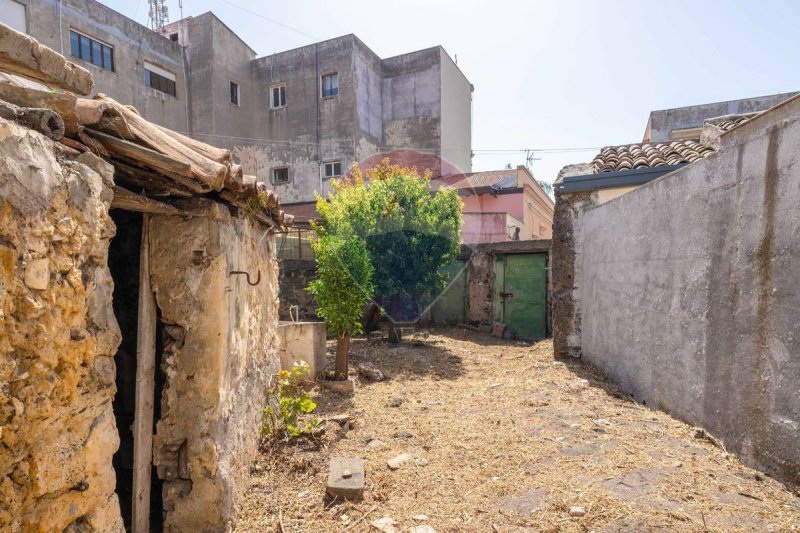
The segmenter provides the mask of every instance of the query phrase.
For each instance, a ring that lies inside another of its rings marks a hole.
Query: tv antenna
[[[169,24],[169,15],[168,8],[166,5],[166,0],[148,0],[149,5],[148,22],[148,27],[154,31],[162,32],[166,24]]]

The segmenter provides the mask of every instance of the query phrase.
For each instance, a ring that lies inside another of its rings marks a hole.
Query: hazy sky
[[[536,177],[551,182],[564,164],[590,160],[599,146],[641,141],[650,110],[800,90],[800,2],[795,0],[713,1],[695,0],[597,1],[373,0],[335,1],[310,0],[183,0],[184,17],[211,10],[261,56],[353,32],[383,58],[441,44],[474,85],[473,128],[474,170],[484,170],[525,163],[523,149],[592,148],[582,153],[539,153],[532,166]],[[101,0],[121,13],[147,24],[147,0]],[[167,0],[173,22],[179,18],[178,0]],[[495,150],[516,150],[506,154]]]

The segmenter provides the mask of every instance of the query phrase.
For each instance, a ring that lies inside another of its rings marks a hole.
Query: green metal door
[[[464,322],[466,317],[466,273],[464,261],[456,261],[442,268],[442,272],[447,275],[448,285],[440,296],[433,303],[430,310],[430,314],[431,322],[435,324],[445,324],[452,325]]]
[[[495,319],[506,324],[506,334],[509,338],[530,339],[544,338],[547,334],[546,317],[547,293],[546,254],[510,254],[496,257],[495,264]]]

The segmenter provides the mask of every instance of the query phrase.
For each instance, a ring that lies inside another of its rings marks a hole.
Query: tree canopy
[[[429,172],[420,177],[416,169],[391,165],[385,160],[380,165],[368,171],[365,181],[358,166],[354,165],[351,175],[342,181],[333,183],[333,193],[328,199],[317,196],[317,210],[321,219],[315,228],[320,236],[336,236],[345,239],[359,239],[365,243],[374,272],[375,296],[386,306],[387,302],[400,299],[416,300],[443,289],[448,279],[439,270],[454,260],[459,253],[460,245],[462,203],[455,190],[445,188],[432,192]]]

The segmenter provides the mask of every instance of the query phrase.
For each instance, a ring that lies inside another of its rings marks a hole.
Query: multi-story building
[[[97,90],[136,107],[149,120],[212,144],[230,148],[248,173],[269,184],[286,203],[314,201],[314,191],[328,192],[330,179],[346,173],[352,163],[399,149],[409,149],[444,160],[464,173],[471,171],[471,84],[441,46],[382,60],[353,34],[278,53],[261,57],[211,12],[168,24],[161,33],[155,32],[93,0],[0,0],[0,20],[25,31],[93,72]]]

